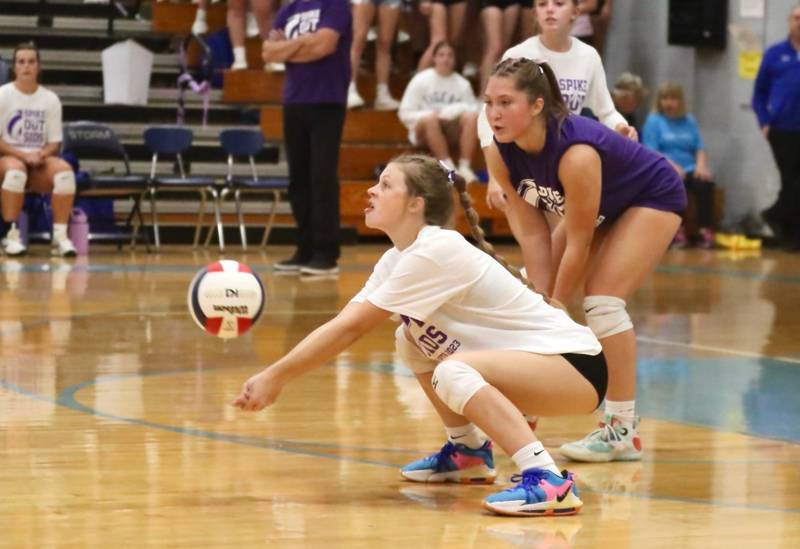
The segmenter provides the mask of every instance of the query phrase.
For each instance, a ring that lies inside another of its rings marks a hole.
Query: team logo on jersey
[[[518,193],[525,201],[535,207],[555,213],[560,216],[564,216],[564,196],[558,191],[546,186],[538,186],[534,179],[523,179],[520,183],[518,189]]]
[[[287,39],[295,38],[303,35],[312,33],[316,31],[320,18],[320,9],[315,9],[294,14],[288,19],[284,29],[284,33]]]
[[[20,109],[13,113],[7,123],[5,132],[8,142],[16,146],[31,147],[41,147],[46,144],[45,131],[45,111],[36,109]]]
[[[565,196],[558,191],[546,186],[538,186],[534,179],[524,179],[520,182],[518,190],[519,195],[528,203],[534,207],[552,212],[560,216],[564,216],[565,210]],[[599,226],[605,219],[605,215],[598,215],[596,220],[595,227]]]

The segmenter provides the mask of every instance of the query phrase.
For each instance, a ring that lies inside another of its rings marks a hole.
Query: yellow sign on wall
[[[762,57],[762,52],[756,51],[743,51],[739,53],[738,68],[739,77],[746,80],[755,80],[760,64]]]

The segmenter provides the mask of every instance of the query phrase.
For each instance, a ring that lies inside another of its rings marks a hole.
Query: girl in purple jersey
[[[678,229],[686,202],[684,186],[665,158],[593,121],[569,114],[553,72],[547,64],[524,59],[507,59],[496,66],[485,91],[487,117],[494,134],[494,142],[487,150],[487,164],[509,197],[510,220],[514,220],[528,276],[537,288],[545,289],[557,302],[568,303],[583,283],[585,320],[601,342],[608,360],[609,380],[604,424],[581,440],[561,446],[561,453],[574,460],[589,461],[640,460],[641,448],[635,412],[636,364],[636,339],[625,301],[654,269]],[[565,218],[551,234],[543,212],[549,211]]]

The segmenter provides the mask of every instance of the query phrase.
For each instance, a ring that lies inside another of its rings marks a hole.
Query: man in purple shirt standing
[[[298,229],[297,249],[292,257],[274,265],[274,269],[311,275],[336,274],[339,254],[339,196],[338,159],[346,108],[347,91],[351,76],[349,56],[352,39],[352,16],[349,2],[345,0],[294,0],[282,8],[277,15],[268,39],[263,43],[262,56],[265,62],[282,62],[286,64],[283,98],[283,124],[289,171],[289,198]]]

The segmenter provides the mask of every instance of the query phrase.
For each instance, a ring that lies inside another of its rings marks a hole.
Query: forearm
[[[539,292],[546,292],[551,274],[551,238],[544,219],[537,223],[525,218],[524,212],[520,212],[520,208],[532,208],[526,203],[515,204],[511,201],[506,211],[507,219],[513,235],[517,241],[521,249],[527,276]]]
[[[560,262],[556,276],[552,297],[562,303],[566,304],[570,301],[582,279],[585,267],[589,254],[589,245],[571,246],[568,244]]]
[[[301,38],[289,40],[269,40],[264,42],[262,48],[262,58],[265,63],[277,62],[285,62],[291,60],[290,58],[302,47]]]
[[[329,46],[312,33],[300,37],[295,40],[299,43],[299,46],[286,60],[291,62],[304,63],[316,61],[329,55],[332,53]]]
[[[19,150],[2,140],[0,140],[0,156],[12,156],[19,159],[23,159],[24,151]]]
[[[362,334],[358,330],[350,329],[333,319],[312,332],[282,358],[269,367],[272,374],[284,384],[317,368],[332,359],[358,339]]]
[[[45,158],[57,155],[60,150],[61,146],[61,142],[52,142],[54,143],[49,143],[45,145],[41,151],[42,157]]]

